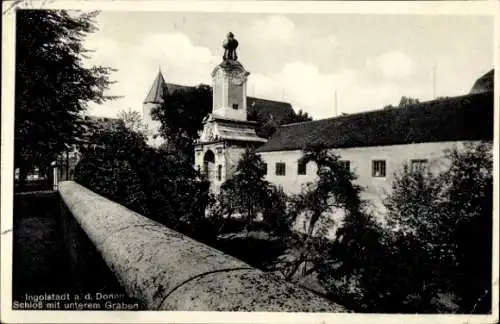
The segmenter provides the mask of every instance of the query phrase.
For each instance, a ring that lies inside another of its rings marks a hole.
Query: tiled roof
[[[471,94],[478,93],[494,91],[494,70],[492,70],[482,76],[478,79],[476,81],[470,91]]]
[[[149,91],[145,99],[144,98],[144,103],[159,103],[163,102],[163,91],[165,86],[165,82],[162,74],[159,70],[158,73],[154,81],[152,86]]]
[[[248,114],[252,114],[255,109],[263,116],[267,119],[272,115],[275,121],[279,124],[284,118],[289,116],[295,114],[295,113],[290,103],[278,101],[264,99],[252,97],[247,97]]]
[[[171,94],[175,91],[182,91],[191,88],[190,86],[181,85],[177,84],[170,83],[166,83],[167,91],[168,94]]]
[[[491,140],[493,136],[493,92],[488,92],[436,100],[400,108],[393,108],[341,116],[333,118],[281,126],[269,140],[256,151],[262,152],[303,149],[308,144],[322,144],[332,148],[362,147],[431,142],[470,140]]]

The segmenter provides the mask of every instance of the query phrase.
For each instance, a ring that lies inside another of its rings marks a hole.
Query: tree
[[[158,150],[147,145],[144,136],[123,126],[113,129],[105,130],[96,134],[92,141],[101,143],[101,147],[84,149],[82,159],[75,170],[75,181],[96,192],[139,213],[171,228],[192,236],[199,240],[210,238],[215,232],[211,230],[209,222],[205,219],[205,209],[210,201],[209,188],[209,183],[200,179],[199,175],[190,163],[179,159],[175,156]]]
[[[423,300],[429,300],[439,291],[449,292],[450,288],[460,297],[457,301],[462,312],[483,311],[492,305],[485,300],[480,300],[484,293],[490,292],[491,280],[492,183],[492,150],[490,144],[484,143],[479,145],[466,145],[463,150],[454,149],[446,153],[451,166],[439,175],[405,170],[395,183],[395,191],[391,196],[388,203],[390,220],[407,239],[411,238],[415,243],[412,249],[421,256],[419,264],[428,264],[413,275],[410,288],[414,288]],[[474,305],[481,302],[480,308]]]
[[[418,99],[404,96],[403,95],[398,106],[401,107],[406,107],[411,105],[418,104],[420,101]]]
[[[330,153],[327,150],[323,145],[317,145],[315,146],[307,146],[304,150],[304,154],[299,163],[307,165],[309,162],[313,162],[317,167],[317,172],[318,180],[313,183],[308,183],[304,189],[295,199],[295,210],[298,212],[307,212],[310,216],[307,234],[312,235],[316,225],[320,218],[332,213],[335,209],[342,208],[350,212],[354,212],[360,209],[362,203],[360,196],[361,189],[358,185],[354,184],[355,175],[344,167],[340,161],[340,157]]]
[[[484,142],[478,145],[468,144],[463,150],[455,149],[448,152],[448,157],[451,162],[451,167],[441,176],[445,194],[444,207],[447,212],[447,216],[443,225],[443,229],[448,229],[450,246],[455,247],[453,251],[454,258],[453,285],[454,291],[459,297],[459,312],[470,313],[486,313],[491,311],[491,283],[493,210],[493,150],[491,142]]]
[[[302,110],[299,110],[297,115],[295,112],[287,113],[278,123],[272,115],[266,116],[262,115],[258,110],[252,110],[247,118],[257,122],[256,130],[256,134],[260,137],[265,138],[269,138],[273,135],[280,125],[310,121],[313,119],[309,116],[307,112],[303,112]]]
[[[287,124],[304,122],[311,121],[313,120],[311,116],[309,116],[307,112],[305,112],[301,109],[300,108],[297,114],[292,114],[288,116],[282,121],[281,125]]]
[[[198,86],[174,91],[170,94],[164,93],[164,102],[160,107],[153,109],[152,113],[153,119],[161,121],[160,134],[163,137],[186,156],[192,158],[193,150],[193,141],[199,137],[199,132],[202,128],[204,119],[212,109],[212,94],[211,87],[203,84]]]
[[[127,111],[123,110],[118,113],[118,117],[122,120],[125,126],[126,127],[131,130],[138,133],[142,134],[147,137],[148,133],[147,125],[143,124],[143,119],[140,113],[129,108],[129,110]]]
[[[88,188],[105,197],[121,204],[143,215],[148,216],[151,212],[146,191],[145,183],[139,178],[134,163],[140,162],[147,148],[144,138],[139,134],[134,132],[122,125],[115,129],[101,129],[97,132],[94,132],[89,139],[91,143],[99,143],[99,146],[82,147],[82,158],[76,167],[75,172],[75,181]]]
[[[86,67],[84,60],[89,52],[83,45],[84,38],[97,29],[95,22],[96,13],[70,14],[63,10],[17,10],[16,57],[15,134],[15,168],[20,168],[20,183],[24,182],[27,171],[35,165],[43,169],[48,167],[58,154],[77,141],[78,136],[83,132],[82,121],[79,116],[86,108],[89,101],[100,103],[113,98],[103,94],[111,83],[109,78],[110,68],[99,66]]]
[[[270,138],[274,133],[279,126],[278,122],[274,119],[273,115],[265,116],[260,112],[255,109],[249,112],[248,119],[257,123],[255,129],[257,136],[264,138]]]
[[[294,221],[293,217],[288,213],[287,206],[289,199],[282,188],[278,188],[272,185],[269,185],[268,194],[264,202],[263,215],[263,222],[267,229],[267,230],[276,235],[280,236],[282,240],[288,235],[289,235]]]
[[[331,216],[338,210],[344,210],[346,215],[357,215],[363,206],[360,197],[361,188],[354,183],[355,175],[342,164],[339,157],[330,153],[324,145],[308,145],[304,150],[303,156],[299,161],[300,165],[312,162],[317,166],[317,178],[316,182],[308,183],[301,193],[292,198],[292,211],[296,219],[300,214],[308,217],[307,235],[296,244],[299,250],[298,256],[288,264],[288,268],[285,272],[285,277],[290,280],[302,266],[304,270],[303,276],[317,271],[319,267],[324,267],[325,262],[324,258],[325,243],[324,239],[313,237],[318,222],[329,226],[324,226],[323,231],[332,224],[333,220]],[[306,269],[309,263],[313,264],[312,268]],[[327,262],[333,261],[330,257]]]
[[[252,149],[247,149],[243,154],[237,165],[235,173],[233,177],[225,181],[221,186],[221,196],[219,200],[224,205],[222,210],[230,216],[235,212],[240,214],[245,221],[248,228],[257,217],[259,212],[263,212],[270,199],[270,184],[264,178],[266,171],[264,163],[259,155]]]
[[[332,294],[348,291],[349,284],[337,284],[344,278],[354,283],[355,291],[344,297],[354,303],[359,310],[373,312],[431,313],[456,311],[467,313],[485,313],[491,310],[492,204],[492,153],[491,142],[477,145],[466,145],[464,149],[454,149],[447,153],[449,167],[441,173],[434,173],[421,169],[413,170],[406,165],[395,176],[392,191],[385,203],[388,210],[386,229],[364,217],[347,219],[338,233],[338,239],[332,251],[342,262],[341,266],[333,270],[326,268],[321,275],[322,282]],[[459,308],[454,310],[439,304],[442,294],[448,294]]]

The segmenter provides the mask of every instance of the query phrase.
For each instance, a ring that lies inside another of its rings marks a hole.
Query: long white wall
[[[331,151],[350,163],[350,170],[356,174],[358,178],[356,182],[363,187],[363,197],[372,200],[377,203],[390,191],[395,171],[400,170],[405,162],[409,163],[413,160],[422,159],[427,159],[429,167],[432,172],[437,172],[446,167],[445,150],[463,146],[463,142],[436,142],[434,143],[424,143],[400,145],[349,148],[343,149],[332,149]],[[266,179],[276,185],[281,186],[287,194],[296,194],[300,192],[303,185],[316,179],[316,166],[312,163],[308,163],[305,175],[298,175],[298,161],[302,156],[302,150],[288,151],[264,152],[260,153],[268,169]],[[386,160],[386,177],[372,177],[372,160]],[[286,176],[276,176],[275,165],[278,161],[286,164]]]

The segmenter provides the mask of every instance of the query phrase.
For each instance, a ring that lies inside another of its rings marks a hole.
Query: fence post
[[[58,169],[58,165],[57,161],[54,161],[51,163],[53,175],[53,190],[57,191],[58,189]]]

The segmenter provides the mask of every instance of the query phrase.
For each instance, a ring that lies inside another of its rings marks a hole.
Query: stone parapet
[[[192,239],[128,209],[101,196],[72,181],[61,182],[59,189],[63,202],[94,245],[129,296],[139,300],[150,310],[203,311],[276,311],[299,312],[347,312],[345,308],[309,291],[254,268],[243,262],[220,251]]]

